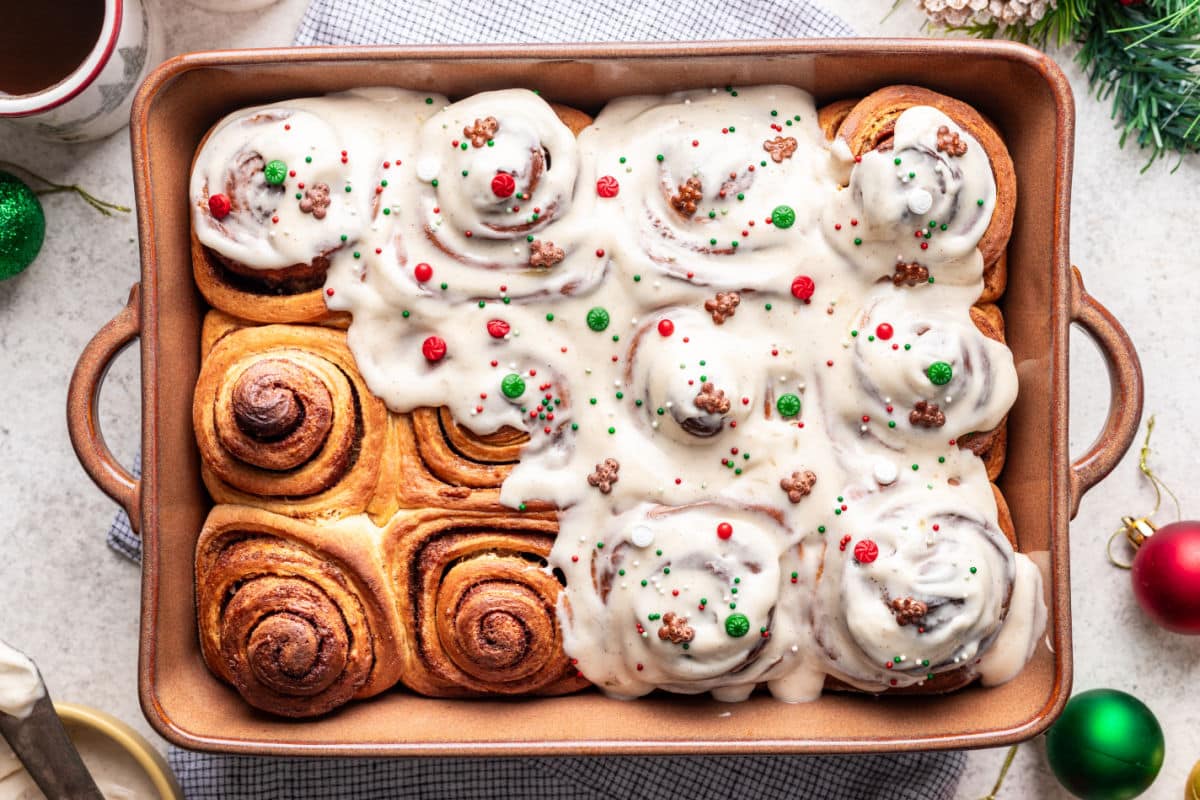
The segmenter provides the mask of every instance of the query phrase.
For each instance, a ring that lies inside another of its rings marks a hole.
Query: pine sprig
[[[1079,45],[1076,60],[1087,73],[1091,90],[1098,99],[1110,101],[1122,147],[1129,140],[1150,151],[1146,168],[1169,153],[1183,155],[1200,151],[1200,0],[1126,0],[1127,6],[1120,0],[1061,0],[1036,22],[1002,26],[994,19],[979,20],[949,30],[981,38],[1005,37],[1040,47]]]

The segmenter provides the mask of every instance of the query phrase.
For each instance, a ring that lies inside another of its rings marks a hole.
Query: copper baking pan
[[[967,41],[811,40],[692,44],[292,49],[191,54],[166,62],[142,86],[132,113],[132,142],[143,274],[125,309],[97,334],[82,354],[71,385],[68,412],[73,444],[87,473],[128,511],[144,542],[139,681],[141,704],[150,722],[166,739],[188,748],[247,753],[358,755],[864,752],[995,746],[1031,738],[1055,720],[1070,692],[1072,668],[1067,526],[1083,493],[1113,468],[1132,442],[1141,413],[1142,379],[1134,348],[1119,324],[1086,291],[1067,259],[1074,111],[1068,82],[1054,62],[1035,50],[1008,43]],[[614,95],[733,84],[789,83],[804,88],[824,102],[900,82],[922,84],[969,101],[1000,125],[1015,160],[1020,187],[1004,307],[1021,393],[1009,419],[1008,465],[1000,481],[1013,511],[1022,551],[1048,554],[1051,650],[1043,647],[1018,679],[995,689],[970,688],[952,695],[884,698],[830,694],[811,704],[786,705],[762,695],[734,706],[702,698],[660,697],[619,703],[594,692],[568,697],[501,701],[427,699],[397,690],[315,721],[293,722],[258,714],[206,670],[198,647],[193,592],[193,549],[210,503],[202,484],[191,424],[192,389],[198,372],[200,324],[206,306],[194,287],[189,257],[188,174],[193,152],[207,128],[226,113],[246,105],[367,85],[393,85],[456,96],[508,86],[538,87],[547,98],[594,111]],[[139,481],[114,459],[97,427],[96,402],[107,366],[122,348],[140,336],[142,363],[143,474]],[[1113,400],[1102,435],[1084,456],[1071,460],[1068,449],[1068,330],[1076,322],[1099,344],[1110,373]]]

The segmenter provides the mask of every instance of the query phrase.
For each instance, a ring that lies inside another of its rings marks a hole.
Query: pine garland
[[[1041,47],[1079,45],[1076,60],[1088,74],[1091,91],[1099,100],[1112,100],[1112,116],[1120,132],[1120,147],[1130,140],[1151,151],[1144,170],[1167,153],[1179,154],[1176,170],[1185,154],[1200,152],[1200,0],[1061,0],[1037,22],[1002,26],[992,17],[949,29],[982,38],[1001,36]]]

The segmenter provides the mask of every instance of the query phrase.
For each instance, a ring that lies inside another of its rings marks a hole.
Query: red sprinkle
[[[599,178],[596,183],[596,189],[599,196],[603,198],[612,198],[617,196],[620,188],[618,180],[614,177],[610,175],[606,175]]]
[[[856,561],[863,564],[868,564],[876,560],[878,556],[878,547],[871,539],[863,539],[856,544],[853,551]]]
[[[493,319],[487,322],[486,327],[488,332],[493,338],[500,339],[504,338],[510,331],[510,326],[506,321],[498,319]]]
[[[208,205],[212,216],[218,219],[223,219],[231,212],[231,204],[230,200],[226,195],[218,193],[210,196],[208,200]]]
[[[605,254],[605,250],[603,249],[598,249],[594,252],[596,256],[602,258]]]
[[[335,290],[331,287],[326,289],[326,294],[331,297],[335,295]]]
[[[669,319],[663,319],[658,322],[657,328],[659,333],[664,337],[668,337],[672,335],[675,328],[673,322]]]
[[[733,534],[733,528],[731,524],[727,522],[722,522],[717,527],[717,536],[723,540],[727,540],[731,538]]]
[[[431,362],[436,362],[441,360],[446,355],[447,347],[446,343],[441,337],[435,336],[430,336],[423,341],[422,348],[422,353],[427,360]]]
[[[797,299],[808,302],[813,296],[815,291],[815,284],[812,278],[806,275],[800,275],[793,280],[791,286],[791,293]]]
[[[433,268],[427,263],[423,262],[417,264],[414,269],[414,277],[420,282],[426,282],[432,279],[433,275]]]
[[[889,340],[892,338],[894,331],[892,326],[887,323],[880,323],[876,329],[876,336],[881,340]]]
[[[502,198],[506,198],[512,195],[515,191],[516,186],[514,178],[510,175],[501,171],[491,180],[491,189],[496,196]]]

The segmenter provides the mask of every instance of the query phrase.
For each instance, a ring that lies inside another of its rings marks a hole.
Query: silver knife
[[[47,692],[37,701],[28,717],[20,718],[0,712],[0,731],[37,785],[49,800],[105,800],[59,719]]]

